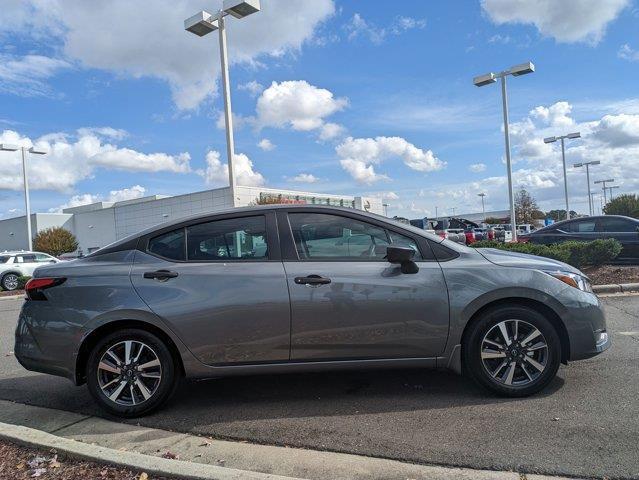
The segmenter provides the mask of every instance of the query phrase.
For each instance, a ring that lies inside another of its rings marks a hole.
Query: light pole
[[[620,188],[619,186],[609,186],[611,187],[607,187],[609,191],[610,197],[611,202],[614,199],[613,194],[613,189]]]
[[[590,187],[589,166],[594,165],[599,165],[601,161],[592,161],[588,162],[577,163],[572,166],[575,168],[579,168],[585,165],[587,176],[588,193],[589,207],[589,213],[591,217],[593,214],[594,206],[592,200],[591,192]]]
[[[23,182],[24,190],[25,208],[27,228],[28,250],[32,252],[32,234],[30,214],[30,203],[28,181],[28,175],[26,161],[26,153],[37,154],[42,155],[48,153],[43,150],[39,150],[34,147],[26,148],[28,147],[21,147],[13,145],[4,144],[0,144],[0,151],[15,151],[20,150],[22,158]]]
[[[602,190],[603,188],[604,198],[603,196],[604,202],[605,203],[607,203],[606,191],[607,187],[606,184],[608,183],[612,183],[616,180],[612,179],[608,179],[604,180],[599,180],[594,182],[594,184],[601,184],[603,185]]]
[[[382,205],[384,209],[384,214],[387,218],[388,215],[387,210],[389,206],[389,204],[387,203],[383,203]]]
[[[224,0],[222,8],[215,16],[203,10],[184,21],[184,29],[199,36],[203,36],[215,30],[219,30],[219,42],[225,116],[227,155],[230,193],[232,201],[231,205],[235,208],[236,202],[235,189],[236,185],[234,167],[234,155],[235,155],[229,74],[227,48],[227,42],[225,26],[225,16],[230,15],[239,19],[243,18],[260,10],[260,0]]]
[[[565,194],[566,214],[566,219],[570,219],[570,214],[568,193],[567,180],[567,176],[565,156],[565,138],[572,139],[580,138],[580,132],[575,132],[566,135],[560,136],[555,136],[544,138],[544,143],[548,144],[553,143],[559,140],[561,141],[562,161],[563,165],[564,187]]]
[[[481,197],[482,205],[482,210],[483,222],[485,225],[486,221],[485,208],[484,201],[484,197],[487,195],[484,193],[483,193],[476,194]]]
[[[451,217],[454,217],[455,213],[455,211],[456,207],[451,207],[452,214]]]
[[[514,66],[509,69],[496,74],[491,72],[474,78],[473,81],[474,85],[479,87],[491,84],[496,82],[498,78],[501,79],[501,84],[504,124],[505,148],[508,179],[508,191],[510,206],[511,225],[513,234],[513,241],[517,242],[517,235],[514,198],[512,179],[512,170],[510,150],[508,107],[506,84],[506,78],[508,75],[519,76],[534,72],[535,68],[533,62],[528,62]]]

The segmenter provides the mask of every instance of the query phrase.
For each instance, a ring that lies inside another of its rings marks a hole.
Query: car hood
[[[566,272],[575,273],[584,276],[584,274],[574,267],[570,265],[560,261],[552,259],[523,253],[506,251],[492,248],[476,248],[485,259],[498,266],[525,268],[544,270],[560,270]]]

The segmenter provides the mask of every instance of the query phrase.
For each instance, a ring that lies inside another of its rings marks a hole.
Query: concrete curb
[[[24,294],[18,294],[14,295],[8,295],[0,296],[0,301],[5,300],[13,299],[17,299],[24,300],[25,296]]]
[[[639,283],[628,283],[626,284],[614,284],[600,285],[596,285],[592,286],[594,293],[620,293],[635,292],[639,291]]]
[[[25,446],[54,449],[58,452],[62,452],[70,456],[100,463],[124,467],[149,474],[160,476],[171,476],[184,479],[199,480],[302,480],[294,478],[204,464],[162,458],[126,451],[120,451],[63,438],[31,428],[15,425],[0,422],[0,438]]]

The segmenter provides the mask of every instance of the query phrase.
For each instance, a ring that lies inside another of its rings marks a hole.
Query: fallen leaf
[[[8,357],[8,356],[12,356],[15,354],[13,353],[15,352],[11,351],[6,354],[4,355]]]
[[[56,455],[50,460],[49,465],[52,468],[58,468],[62,465],[57,461],[57,455]]]
[[[26,463],[23,461],[16,465],[16,469],[21,470],[22,470],[26,467]]]
[[[36,468],[31,476],[32,477],[39,477],[47,472],[46,468]]]
[[[138,478],[138,480],[148,480],[148,474],[146,472],[142,472]]]
[[[162,458],[171,459],[179,459],[179,455],[176,454],[168,451],[162,455]]]
[[[559,418],[557,417],[555,417],[551,420],[554,421],[559,421]]]
[[[203,447],[205,446],[209,446],[213,443],[210,441],[206,440],[201,444],[199,446]]]
[[[107,469],[103,469],[100,473],[101,476],[104,477],[108,474],[108,470]]]

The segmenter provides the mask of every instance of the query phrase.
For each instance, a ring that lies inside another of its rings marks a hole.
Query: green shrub
[[[493,241],[481,241],[471,245],[475,248],[492,248],[529,254],[555,259],[574,266],[578,268],[582,268],[586,266],[598,266],[609,262],[615,259],[621,251],[622,247],[620,243],[614,239],[607,239],[603,240],[596,240],[589,242],[583,242],[571,241],[558,244],[548,245],[540,245],[524,243],[504,243]]]
[[[26,284],[31,278],[30,276],[19,276],[18,279],[18,287],[16,287],[20,290],[22,290],[24,289]]]

